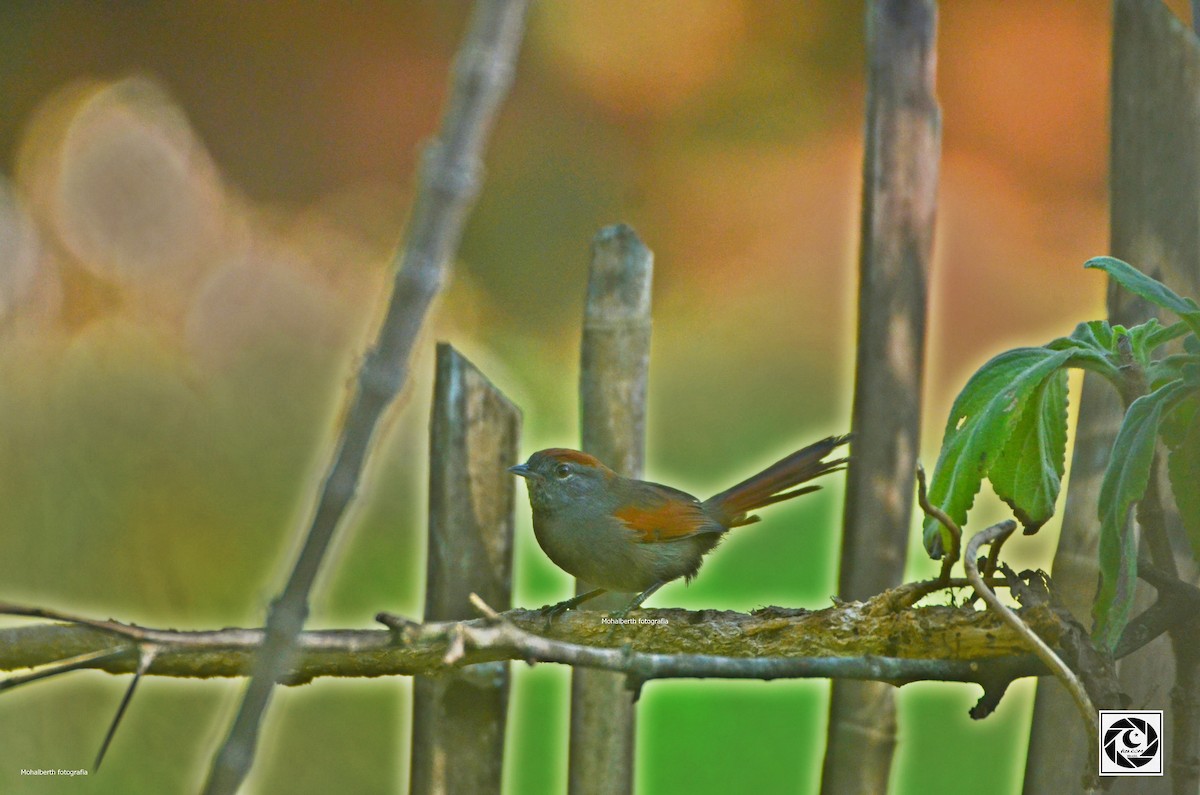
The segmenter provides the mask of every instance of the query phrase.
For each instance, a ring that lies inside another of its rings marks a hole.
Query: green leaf
[[[1200,559],[1200,395],[1194,394],[1179,403],[1169,416],[1164,418],[1162,425],[1162,436],[1170,450],[1168,457],[1168,473],[1179,514],[1190,541],[1194,556]]]
[[[1008,441],[988,473],[988,477],[998,496],[1011,507],[1027,534],[1033,534],[1053,515],[1064,469],[1067,429],[1067,371],[1060,368],[1040,382],[1032,392]]]
[[[1192,354],[1174,354],[1150,362],[1145,369],[1146,378],[1152,389],[1161,386],[1170,381],[1178,380],[1185,377],[1190,370],[1200,367],[1200,355]]]
[[[1094,371],[1102,375],[1115,384],[1120,380],[1119,362],[1115,352],[1115,340],[1114,331],[1106,321],[1092,321],[1079,324],[1070,336],[1055,339],[1044,347],[1051,350],[1071,350],[1073,355],[1067,365]]]
[[[1018,348],[998,355],[987,362],[974,374],[957,397],[949,415],[938,460],[930,484],[929,499],[961,526],[995,457],[1008,443],[1031,395],[1042,381],[1065,365],[1076,351],[1041,348]],[[924,543],[932,558],[940,557],[949,538],[937,520],[926,519],[924,525]]]
[[[1101,582],[1093,608],[1095,620],[1093,635],[1098,645],[1109,650],[1114,648],[1129,619],[1137,573],[1137,540],[1127,519],[1131,508],[1144,495],[1150,476],[1159,425],[1164,409],[1186,394],[1188,387],[1181,381],[1173,381],[1134,401],[1130,406],[1119,429],[1101,485],[1099,499],[1100,538],[1099,551]]]
[[[1125,333],[1129,338],[1131,347],[1136,361],[1143,367],[1149,362],[1152,349],[1147,344],[1156,334],[1162,331],[1163,327],[1157,318],[1151,318],[1145,322],[1128,329]]]
[[[1081,346],[1101,352],[1111,352],[1115,350],[1114,333],[1107,321],[1099,320],[1079,323],[1070,336],[1063,339],[1075,343]]]
[[[1162,283],[1142,273],[1132,266],[1118,259],[1110,257],[1097,257],[1087,261],[1083,267],[1103,270],[1115,281],[1127,290],[1152,303],[1175,314],[1188,324],[1194,334],[1200,334],[1200,307],[1193,299],[1180,296]]]
[[[1181,321],[1168,326],[1160,327],[1145,336],[1144,344],[1147,354],[1152,354],[1155,349],[1170,341],[1187,334],[1191,331],[1190,327],[1185,323]]]

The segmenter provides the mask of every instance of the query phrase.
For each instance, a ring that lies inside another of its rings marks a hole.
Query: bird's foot
[[[569,599],[553,604],[548,604],[541,607],[538,611],[541,616],[545,619],[544,631],[548,632],[551,629],[553,622],[569,610],[577,607],[577,602],[573,599]]]
[[[568,599],[558,603],[545,605],[541,607],[538,611],[542,616],[552,620],[557,618],[567,611],[575,607],[572,600]]]

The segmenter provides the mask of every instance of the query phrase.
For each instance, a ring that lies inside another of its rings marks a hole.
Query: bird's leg
[[[626,607],[614,614],[618,618],[623,618],[631,611],[640,607],[642,603],[652,595],[666,583],[662,580],[653,584],[635,597]]]
[[[568,610],[572,609],[589,600],[599,596],[606,592],[606,589],[598,588],[552,605],[546,605],[540,608],[539,612],[548,619],[547,624]]]

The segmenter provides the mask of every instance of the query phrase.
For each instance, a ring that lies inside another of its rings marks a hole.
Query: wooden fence
[[[537,658],[576,664],[572,685],[568,789],[573,795],[632,792],[634,776],[639,665],[659,666],[644,676],[834,677],[822,793],[887,792],[896,734],[890,685],[925,679],[980,682],[992,707],[1012,678],[1046,672],[1019,641],[999,651],[1013,667],[1000,688],[990,690],[973,659],[930,660],[868,649],[851,658],[826,650],[718,658],[706,633],[675,668],[672,650],[600,649],[531,634],[529,614],[470,629],[504,638],[464,651],[464,626],[394,621],[391,629],[300,633],[319,562],[353,494],[377,422],[403,381],[408,357],[477,188],[481,147],[508,82],[524,22],[525,0],[481,0],[462,53],[442,134],[430,152],[388,316],[362,371],[340,444],[314,511],[314,528],[287,589],[273,607],[266,629],[182,633],[0,605],[1,612],[73,623],[5,631],[0,657],[6,670],[59,663],[53,674],[90,666],[118,673],[188,676],[243,675],[258,661],[245,703],[212,769],[206,793],[237,792],[253,759],[258,725],[274,688],[320,675],[370,676],[415,674],[410,789],[416,794],[501,792],[512,659]],[[901,582],[911,512],[911,478],[920,431],[924,325],[940,157],[940,116],[934,86],[937,10],[936,0],[875,0],[868,4],[868,93],[861,229],[858,360],[840,590],[846,599],[865,599]],[[1112,97],[1112,250],[1185,294],[1200,294],[1200,44],[1158,0],[1116,0]],[[516,482],[506,469],[520,458],[521,412],[454,348],[439,344],[432,422],[425,622],[449,622],[511,607]],[[631,228],[615,224],[595,236],[581,329],[581,446],[625,475],[640,476],[644,459],[653,256]],[[1106,403],[1089,379],[1085,385],[1063,533],[1054,567],[1056,590],[1085,622],[1096,583],[1095,495],[1117,407]],[[1078,717],[1053,682],[1042,682],[1035,713],[1024,787],[1028,794],[1081,792],[1079,768],[1063,759],[1088,756]],[[1140,706],[1162,703],[1181,650],[1164,637],[1121,664],[1125,688]],[[875,615],[840,605],[830,610],[869,637],[906,618],[897,596]],[[953,629],[956,644],[975,632],[993,646],[1002,632],[965,609]],[[1169,758],[1176,783],[1196,781],[1199,749],[1184,743]],[[1184,699],[1171,716],[1178,735],[1194,739],[1195,704]],[[1112,792],[1167,792],[1170,778],[1121,781]],[[1112,320],[1128,323],[1149,311],[1110,294]],[[1182,554],[1180,576],[1196,580],[1192,556]],[[33,681],[36,675],[17,675],[0,682],[2,689]],[[742,617],[724,616],[730,635],[739,635]],[[794,610],[785,619],[821,620],[821,616]],[[629,595],[614,595],[599,607],[623,605]]]
[[[935,0],[875,0],[867,8],[868,92],[860,257],[859,332],[854,418],[855,458],[849,473],[840,592],[845,599],[863,599],[901,582],[912,503],[909,485],[919,442],[925,308],[935,216],[941,124],[934,90],[937,6]],[[1138,264],[1187,295],[1200,289],[1200,50],[1195,39],[1158,0],[1118,0],[1115,4],[1112,181],[1113,253]],[[517,460],[518,413],[460,356],[444,344],[439,349],[433,428],[427,619],[467,618],[473,614],[455,583],[484,583],[492,606],[507,606],[514,483],[492,475]],[[631,229],[620,225],[603,229],[595,238],[583,324],[580,386],[582,447],[626,475],[640,476],[643,461],[652,256]],[[508,673],[504,664],[417,684],[413,726],[412,792],[499,792]],[[629,793],[634,786],[635,703],[620,674],[575,669],[572,685],[568,790],[572,793]],[[889,685],[835,680],[822,785],[824,795],[887,790],[896,733]],[[1064,531],[1053,575],[1085,620],[1095,579],[1094,505],[1101,464],[1119,413],[1087,377]],[[1068,697],[1053,679],[1041,684],[1024,787],[1027,793],[1082,791],[1077,767],[1061,764],[1064,753],[1083,754],[1084,735]],[[1125,665],[1131,692],[1144,692],[1146,680],[1170,682],[1168,644],[1165,637]],[[1113,291],[1109,309],[1114,321],[1131,322],[1148,313],[1144,306],[1128,306]],[[472,472],[467,492],[447,488],[448,472]],[[1162,780],[1135,779],[1138,792],[1167,791]],[[616,593],[596,608],[618,607],[630,598]],[[446,559],[447,548],[476,550],[460,560]]]

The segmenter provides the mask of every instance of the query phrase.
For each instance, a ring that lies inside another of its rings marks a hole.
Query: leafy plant
[[[1102,480],[1099,501],[1101,584],[1094,603],[1094,640],[1104,648],[1113,649],[1129,618],[1137,572],[1137,540],[1127,519],[1133,506],[1144,497],[1153,472],[1158,439],[1168,448],[1168,472],[1178,509],[1196,555],[1200,553],[1200,306],[1122,261],[1107,256],[1089,260],[1084,267],[1102,270],[1124,289],[1177,316],[1180,321],[1165,327],[1156,318],[1131,328],[1100,321],[1081,323],[1072,334],[1039,347],[1020,348],[1001,353],[983,365],[967,383],[953,403],[930,488],[929,500],[962,526],[985,477],[996,493],[1011,508],[1027,534],[1034,533],[1053,515],[1064,469],[1067,415],[1066,370],[1073,367],[1098,372],[1117,389],[1127,407]],[[925,519],[924,542],[931,556],[939,559],[949,539],[937,520]],[[1159,356],[1164,344],[1183,337],[1182,351]]]

